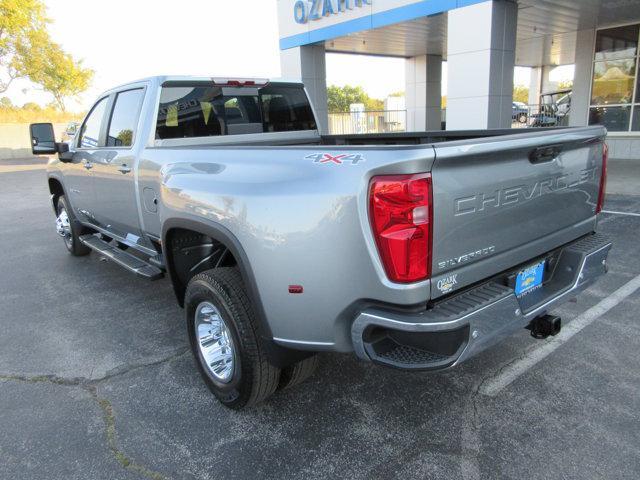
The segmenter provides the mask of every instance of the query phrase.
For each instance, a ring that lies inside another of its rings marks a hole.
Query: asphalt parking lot
[[[574,318],[579,328],[559,340],[534,341],[525,331],[457,369],[440,374],[410,374],[368,365],[348,355],[322,355],[320,371],[307,383],[274,396],[267,404],[239,413],[221,407],[202,384],[190,354],[181,309],[176,305],[169,281],[146,282],[95,256],[71,258],[56,234],[43,169],[0,170],[1,223],[0,280],[0,479],[166,479],[289,478],[636,479],[640,477],[640,289],[634,290],[639,274],[640,195],[608,195],[606,210],[599,227],[614,239],[609,275],[576,300],[556,311],[566,321]]]

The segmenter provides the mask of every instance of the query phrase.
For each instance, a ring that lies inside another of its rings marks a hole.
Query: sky
[[[44,0],[52,23],[49,28],[52,39],[96,73],[91,88],[76,101],[68,101],[68,109],[74,111],[86,110],[100,93],[115,86],[143,77],[168,74],[184,75],[256,77],[280,77],[280,70],[276,0],[251,0],[233,1],[211,0],[111,0],[107,2],[96,0]],[[344,85],[362,85],[369,94],[376,98],[383,98],[392,93],[404,90],[404,59],[335,54],[328,54],[327,59],[327,84]],[[17,106],[31,101],[44,105],[52,100],[51,96],[24,80],[14,82],[6,94]],[[515,84],[529,83],[529,69],[516,69]],[[443,69],[443,94],[446,94],[446,65]]]

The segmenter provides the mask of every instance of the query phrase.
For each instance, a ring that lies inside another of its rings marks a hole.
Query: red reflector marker
[[[431,174],[378,176],[372,179],[370,190],[370,219],[379,254],[389,280],[400,283],[411,283],[428,279],[431,273],[432,225],[432,197]]]
[[[302,285],[289,285],[288,289],[290,294],[302,294],[304,290]]]
[[[599,189],[599,193],[596,208],[596,214],[598,214],[602,211],[604,204],[606,192],[607,170],[608,154],[608,145],[605,143],[603,143],[602,168]]]

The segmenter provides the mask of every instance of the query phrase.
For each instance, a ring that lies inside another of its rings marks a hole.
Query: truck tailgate
[[[524,263],[594,230],[602,164],[604,129],[600,127],[582,128],[520,134],[494,138],[467,140],[433,145],[437,156],[432,171],[433,191],[433,230],[432,299]]]

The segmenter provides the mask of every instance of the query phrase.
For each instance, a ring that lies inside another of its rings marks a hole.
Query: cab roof
[[[287,83],[302,84],[301,79],[279,78],[265,78],[234,76],[228,76],[218,75],[209,77],[199,76],[173,75],[157,75],[143,78],[116,86],[103,93],[106,94],[115,90],[119,90],[125,87],[143,84],[150,84],[160,86],[166,82],[209,82],[224,83],[223,80],[232,81],[238,81],[244,83],[252,82],[256,84],[277,83]]]

